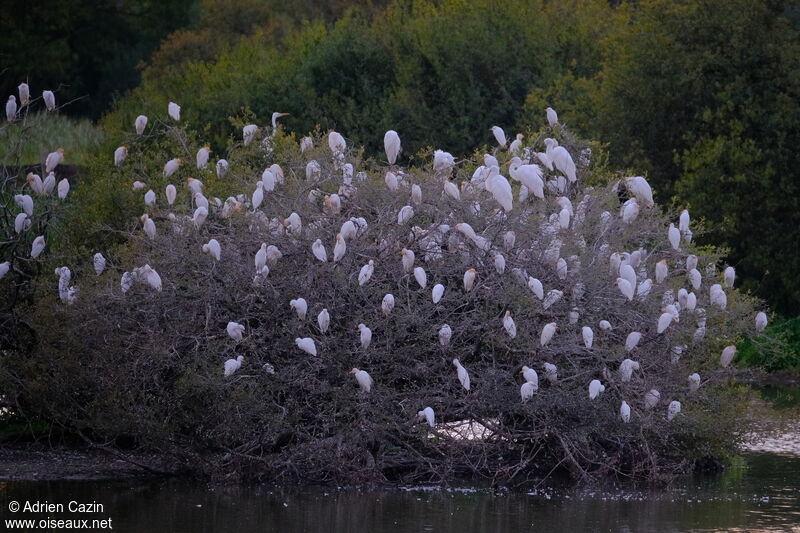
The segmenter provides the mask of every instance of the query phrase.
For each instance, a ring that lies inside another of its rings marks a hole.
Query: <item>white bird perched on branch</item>
[[[681,404],[678,400],[674,400],[668,405],[667,414],[667,420],[671,421],[680,413],[681,409]]]
[[[622,401],[620,408],[620,417],[624,423],[629,423],[631,416],[631,409],[629,405],[626,401]]]
[[[755,318],[755,327],[756,331],[760,333],[767,327],[768,321],[767,315],[763,312],[758,312]]]
[[[599,380],[595,379],[590,382],[588,389],[590,401],[596,399],[599,395],[605,391],[605,387]]]
[[[207,243],[202,245],[202,252],[210,255],[214,260],[218,262],[221,256],[221,247],[218,241],[212,238]]]
[[[689,392],[691,393],[696,391],[700,388],[701,380],[699,373],[694,373],[689,375],[687,379],[689,386]]]
[[[688,276],[689,280],[694,290],[698,290],[701,287],[702,279],[701,273],[695,268],[693,268],[689,271]]]
[[[563,291],[556,289],[551,289],[547,294],[543,301],[543,307],[545,310],[547,309],[559,301],[563,296]]]
[[[370,393],[373,381],[370,375],[365,371],[354,367],[347,373],[353,374],[362,392]]]
[[[562,146],[558,146],[553,149],[552,155],[550,156],[556,169],[563,173],[571,183],[577,182],[576,170],[576,166],[569,152]]]
[[[736,354],[736,346],[730,345],[725,347],[722,351],[720,358],[720,364],[723,368],[728,367],[733,360]]]
[[[256,271],[257,275],[260,273],[267,262],[267,247],[266,243],[262,243],[260,248],[256,254],[254,259]]]
[[[639,205],[636,198],[629,198],[623,205],[621,209],[621,215],[624,223],[629,224],[633,222],[637,218],[639,214]]]
[[[618,278],[615,280],[615,284],[623,295],[630,301],[634,298],[634,289],[630,282],[622,278]]]
[[[50,173],[48,172],[54,171],[57,166],[63,162],[64,158],[64,148],[59,148],[54,152],[52,152],[47,155],[45,162],[45,172]]]
[[[557,368],[554,364],[548,363],[547,362],[543,364],[546,379],[552,384],[557,383],[558,379]]]
[[[23,212],[18,214],[15,218],[14,227],[17,234],[21,233],[28,230],[32,225],[30,218],[27,214]]]
[[[169,177],[173,175],[177,171],[181,164],[181,158],[173,158],[166,163],[164,167],[164,173],[165,177]]]
[[[434,410],[430,407],[425,407],[424,409],[418,412],[418,419],[426,421],[431,428],[435,428],[435,415]]]
[[[640,364],[636,361],[626,358],[620,365],[619,371],[621,382],[628,382],[631,380],[634,370],[640,370]]]
[[[713,284],[710,289],[710,298],[711,304],[716,306],[721,309],[725,309],[727,305],[727,297],[721,285],[717,284]]]
[[[460,202],[460,192],[458,187],[453,183],[446,179],[445,179],[443,184],[443,188],[446,195],[455,200]]]
[[[49,90],[43,90],[42,97],[48,112],[55,110],[56,105],[54,93]]]
[[[657,334],[660,334],[667,330],[674,320],[674,316],[670,313],[666,312],[661,314],[658,320],[657,325]]]
[[[299,298],[290,300],[290,306],[296,313],[301,320],[305,320],[307,314],[308,304],[304,298]]]
[[[196,163],[197,169],[205,169],[207,165],[211,151],[209,146],[204,146],[197,150],[196,157]]]
[[[517,133],[514,141],[512,141],[509,147],[509,152],[515,155],[519,155],[522,150],[522,142],[525,136],[521,133]]]
[[[434,153],[434,158],[433,165],[435,172],[442,172],[446,171],[449,173],[455,164],[455,160],[452,154],[437,149]]]
[[[155,192],[151,189],[145,193],[144,198],[144,202],[147,207],[155,205],[156,201],[156,196]]]
[[[193,214],[192,221],[194,226],[198,229],[203,225],[208,215],[208,210],[205,206],[201,206],[196,208]]]
[[[135,129],[137,135],[142,135],[145,129],[148,122],[148,117],[144,115],[140,115],[136,117],[134,125]]]
[[[537,389],[537,387],[532,383],[527,381],[521,385],[520,390],[520,395],[523,402],[524,402],[532,398]]]
[[[656,283],[661,283],[667,278],[668,274],[668,267],[666,259],[663,259],[656,263],[655,269],[655,273]]]
[[[412,206],[407,205],[402,207],[398,213],[398,225],[403,225],[409,222],[413,218],[414,214],[414,210]]]
[[[452,363],[456,367],[457,371],[457,376],[461,384],[465,390],[470,391],[470,378],[468,373],[466,369],[462,365],[458,359],[453,359]]]
[[[121,146],[116,148],[114,152],[114,162],[115,166],[120,166],[126,158],[128,154],[128,150],[126,146]]]
[[[371,278],[374,272],[374,261],[370,259],[367,264],[363,265],[360,270],[358,277],[359,286],[364,286]]]
[[[476,280],[477,272],[473,267],[464,272],[463,283],[465,292],[470,292],[473,288]]]
[[[647,409],[651,409],[657,406],[660,400],[660,396],[661,396],[659,391],[655,389],[652,389],[645,393],[644,400],[645,406]]]
[[[336,262],[340,261],[344,256],[346,252],[346,243],[344,239],[341,234],[337,234],[334,248],[333,253],[333,261]]]
[[[176,121],[180,121],[181,106],[173,102],[168,102],[168,114],[172,119]]]
[[[307,337],[305,338],[296,338],[295,342],[299,349],[311,355],[316,356],[317,352],[314,340],[311,338]]]
[[[216,168],[216,173],[218,178],[222,179],[228,172],[229,168],[229,164],[226,159],[221,159],[217,161]]]
[[[357,328],[360,332],[360,340],[361,346],[363,350],[367,350],[371,344],[372,338],[372,333],[371,329],[364,324],[360,323]]]
[[[315,258],[322,262],[327,262],[327,253],[325,248],[320,239],[317,239],[312,245],[311,249],[313,254]]]
[[[497,126],[493,126],[489,129],[493,134],[495,139],[500,147],[503,148],[506,146],[507,142],[506,137],[504,131],[501,127]]]
[[[582,335],[585,346],[588,350],[592,348],[594,335],[593,330],[587,326],[583,326],[582,329]]]
[[[680,232],[673,223],[670,223],[668,231],[668,239],[673,249],[679,250],[680,246]]]
[[[395,301],[394,297],[391,293],[387,293],[384,297],[382,301],[381,307],[382,313],[386,316],[390,315],[395,305]]]
[[[98,253],[94,254],[93,259],[93,267],[97,275],[102,274],[105,269],[106,265],[106,260],[102,254],[98,252]]]
[[[241,367],[244,357],[240,355],[235,359],[229,359],[225,361],[224,366],[224,376],[226,377],[230,376],[236,372]]]
[[[385,174],[384,181],[387,187],[390,191],[395,192],[399,189],[399,180],[398,175],[390,171]]]
[[[552,323],[545,324],[541,332],[540,339],[540,346],[544,346],[548,344],[555,334],[557,329],[557,324],[554,322],[550,322]]]
[[[630,333],[626,338],[625,345],[626,351],[630,352],[634,350],[641,340],[642,335],[639,331],[635,331]]]
[[[394,165],[401,150],[401,143],[400,138],[397,132],[393,130],[388,130],[384,136],[384,147],[388,162],[390,165]]]
[[[10,269],[10,262],[8,261],[4,261],[6,262],[0,263],[0,280],[4,278],[9,271]]]
[[[321,312],[318,315],[317,320],[319,328],[321,333],[325,334],[329,328],[330,322],[330,315],[327,309],[323,308]]]
[[[510,338],[515,338],[517,333],[516,326],[514,321],[511,315],[510,311],[507,310],[502,320],[503,326]]]
[[[148,264],[147,264],[140,268],[140,273],[139,275],[144,277],[145,281],[150,287],[158,292],[162,292],[162,281],[160,276],[155,269],[154,269]]]
[[[420,205],[422,201],[422,193],[421,189],[418,184],[413,184],[411,188],[411,200],[412,204],[416,205]]]
[[[729,265],[724,271],[724,283],[725,287],[730,288],[734,287],[735,277],[735,269]]]
[[[546,114],[548,122],[548,123],[551,128],[557,124],[558,124],[558,117],[556,111],[552,108],[547,106],[546,110]]]
[[[485,183],[486,189],[492,194],[494,199],[499,203],[506,212],[511,211],[513,207],[513,195],[511,186],[506,178],[499,174],[492,173],[487,179]]]
[[[690,216],[688,210],[684,209],[681,213],[679,217],[679,229],[681,232],[685,232],[689,231],[690,220]]]
[[[628,189],[634,196],[638,202],[649,208],[654,207],[654,201],[651,187],[645,178],[639,176],[635,177],[631,177],[625,178],[625,183]]]
[[[156,227],[154,221],[147,214],[143,214],[140,218],[143,226],[143,229],[148,238],[152,240],[156,238]]]
[[[35,238],[32,243],[30,257],[36,259],[41,254],[44,249],[46,244],[44,236],[40,235]]]
[[[236,322],[231,321],[226,325],[226,330],[229,336],[236,342],[241,342],[243,338],[243,334],[245,330],[245,326]]]
[[[544,295],[543,286],[540,280],[536,279],[538,278],[529,277],[527,283],[528,288],[530,289],[539,300],[544,300]]]
[[[50,172],[44,180],[42,186],[43,190],[43,194],[48,195],[52,192],[56,185],[54,172]],[[66,196],[66,194],[62,195],[59,187],[59,198],[63,200]],[[58,183],[62,186],[62,182],[66,181],[66,178],[64,178]]]
[[[331,151],[334,155],[338,155],[343,153],[346,149],[346,142],[343,136],[339,133],[335,131],[331,131],[328,136],[328,145]]]
[[[439,341],[441,346],[445,346],[449,345],[452,335],[452,329],[448,324],[444,324],[438,331],[438,335]]]
[[[19,94],[20,98],[20,106],[23,107],[29,104],[30,98],[30,89],[27,83],[23,82],[18,87]]]
[[[305,153],[304,152],[313,148],[313,139],[310,137],[306,136],[301,139],[300,144],[300,149],[301,153]]]
[[[7,101],[5,111],[6,109],[6,116],[8,121],[12,122],[16,119],[17,109],[17,104],[15,95],[10,95]]]
[[[539,380],[538,375],[535,370],[527,366],[523,366],[520,373],[522,374],[526,382],[531,383],[534,387],[533,391],[538,390],[539,384]]]
[[[443,296],[445,288],[442,284],[436,284],[432,290],[432,300],[434,304],[438,304],[441,300]]]
[[[413,272],[415,279],[422,289],[425,289],[427,284],[427,275],[425,271],[422,267],[415,267]]]
[[[271,116],[271,123],[273,130],[274,131],[277,127],[278,126],[277,121],[279,118],[290,115],[290,113],[277,112],[273,112]]]

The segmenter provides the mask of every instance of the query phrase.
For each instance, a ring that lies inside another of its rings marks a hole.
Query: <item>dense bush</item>
[[[40,415],[97,440],[113,441],[163,453],[194,472],[219,476],[292,477],[319,480],[448,480],[460,475],[483,475],[497,482],[519,481],[562,468],[578,477],[612,474],[654,477],[687,469],[698,459],[725,454],[735,444],[739,396],[725,386],[727,372],[720,369],[720,351],[753,325],[754,300],[727,288],[725,308],[709,304],[709,286],[721,282],[716,252],[683,241],[677,250],[667,240],[668,219],[640,193],[640,214],[628,224],[620,216],[620,200],[633,204],[618,179],[592,165],[592,155],[561,126],[530,136],[528,146],[543,152],[543,136],[552,134],[576,158],[577,182],[545,169],[545,197],[519,200],[520,187],[514,184],[514,208],[505,212],[473,172],[476,161],[432,169],[430,152],[420,155],[418,167],[387,167],[348,148],[338,157],[328,147],[335,135],[315,135],[315,147],[301,154],[296,139],[265,126],[246,147],[236,140],[227,155],[231,171],[217,178],[214,158],[205,170],[194,168],[195,152],[204,144],[200,134],[154,115],[143,136],[127,135],[128,157],[116,168],[107,155],[64,219],[64,238],[99,246],[75,256],[43,254],[48,269],[69,265],[77,298],[57,292],[58,276],[40,277],[34,303],[25,310],[38,342],[32,351],[10,350],[0,361],[0,387],[19,411]],[[250,199],[263,170],[278,162],[285,177],[256,209]],[[638,294],[629,301],[615,284],[617,259],[634,267]],[[277,247],[283,255],[258,276],[253,261],[263,242]],[[400,261],[402,249],[412,250],[427,279],[424,288]],[[687,254],[696,254],[703,285],[688,296]],[[80,218],[109,199],[120,223]],[[357,233],[347,238],[345,256],[333,262],[335,236],[352,220]],[[526,402],[520,396],[533,387],[519,375],[524,364],[538,372],[538,388]],[[355,367],[368,371],[375,383],[370,392],[361,391],[349,369]],[[468,370],[472,385],[467,392],[457,378],[454,357]],[[659,317],[680,308],[679,320],[657,333]],[[185,182],[201,178],[205,197],[191,197]],[[201,250],[213,238],[221,245],[220,262]],[[174,176],[164,176],[164,164],[176,156],[184,159]],[[327,249],[328,262],[316,260],[311,247],[318,238]],[[461,184],[460,200],[443,192],[446,178]],[[663,259],[669,267],[665,281],[654,283],[654,267]],[[296,338],[313,338],[317,356],[299,350]],[[106,255],[106,270],[97,275],[91,258],[96,251]],[[301,318],[289,304],[300,297],[308,303],[307,315]],[[241,342],[226,332],[230,321],[245,326]],[[155,222],[155,238],[144,235],[142,212]],[[596,378],[606,391],[590,401],[587,388]],[[209,217],[198,225],[196,207],[209,200]],[[470,267],[478,271],[474,287],[467,291],[463,278]],[[372,343],[363,347],[358,324],[371,327]],[[435,428],[417,416],[428,406],[435,411]],[[698,390],[690,392],[687,377],[697,371],[703,378]],[[639,363],[628,381],[621,370],[628,358]],[[164,191],[168,184],[176,184],[177,200],[169,206]],[[387,292],[394,295],[394,309],[384,314],[381,305]],[[327,332],[316,319],[324,307],[331,315]],[[539,340],[550,322],[559,326],[549,342]],[[669,421],[667,405],[680,400],[682,411]],[[547,380],[544,363],[557,365],[557,381]],[[651,388],[661,392],[651,410],[644,404]],[[300,215],[300,229],[284,225],[291,212]],[[505,170],[511,156],[504,150],[493,150]],[[619,418],[622,401],[632,409],[628,424]],[[364,284],[358,279],[371,260],[375,271]],[[222,374],[241,355],[244,362],[231,376]],[[642,333],[636,347],[626,348],[630,333]],[[449,344],[440,340],[445,323],[453,330]],[[390,169],[400,180],[396,191],[388,188]],[[152,189],[156,202],[148,207],[142,199]],[[434,302],[432,290],[441,283],[442,300]],[[411,186],[420,187],[421,200],[412,201]],[[593,329],[593,342],[585,340],[583,327]],[[471,237],[461,223],[469,223],[478,235]],[[515,336],[503,317],[515,320]]]

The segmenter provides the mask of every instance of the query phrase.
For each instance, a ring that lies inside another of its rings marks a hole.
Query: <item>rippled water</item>
[[[641,490],[626,488],[585,489],[546,487],[525,494],[461,488],[409,487],[385,491],[367,491],[336,489],[282,489],[266,486],[209,487],[182,482],[108,482],[98,481],[22,482],[0,482],[0,521],[13,518],[32,519],[111,519],[114,531],[147,532],[332,532],[376,533],[408,531],[573,531],[682,531],[800,531],[800,455],[788,453],[747,453],[735,464],[720,475],[687,477],[668,488]],[[37,514],[8,511],[9,502],[44,501],[66,505],[70,501],[102,503],[102,512],[80,515],[56,512]],[[797,425],[799,411],[793,402],[778,415],[783,424]],[[4,522],[0,530],[11,530]]]

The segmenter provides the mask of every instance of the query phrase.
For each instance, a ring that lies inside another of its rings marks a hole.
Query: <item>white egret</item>
[[[266,258],[266,263],[271,267],[276,267],[278,260],[282,258],[282,253],[277,247],[273,245],[269,245],[265,250]],[[262,249],[265,245],[262,242]]]
[[[321,240],[318,239],[312,244],[311,249],[313,254],[315,258],[322,262],[327,262],[327,252]]]
[[[493,262],[497,273],[501,275],[504,274],[506,265],[505,257],[501,254],[498,253],[493,255]]]
[[[639,203],[641,203],[646,207],[650,208],[654,206],[654,201],[651,187],[645,178],[640,176],[636,177],[631,177],[625,178],[625,183],[629,191],[632,193]]]
[[[500,148],[504,148],[507,144],[506,137],[504,131],[501,127],[497,126],[493,126],[489,129],[493,134]]]
[[[558,379],[557,368],[554,364],[548,363],[547,362],[543,364],[546,379],[552,384],[556,383]]]
[[[441,150],[436,150],[434,153],[434,160],[433,164],[434,170],[436,173],[446,171],[449,173],[455,164],[455,160],[453,156],[449,153]]]
[[[568,272],[568,266],[566,262],[567,261],[560,257],[556,263],[556,271],[557,275],[560,280],[565,280],[567,276]]]
[[[359,286],[363,286],[369,281],[372,276],[374,272],[374,261],[370,259],[367,264],[363,265],[359,273],[358,278]]]
[[[197,194],[202,194],[202,190],[203,184],[200,180],[193,178],[188,178],[186,181],[187,186],[192,194],[192,195]]]
[[[333,261],[336,262],[340,261],[344,256],[346,252],[346,243],[344,239],[341,234],[337,234],[334,248],[333,253]]]
[[[486,188],[493,196],[496,201],[501,205],[506,212],[511,211],[513,207],[513,196],[511,186],[506,178],[499,174],[491,174],[485,183]]]
[[[341,210],[341,198],[338,194],[334,193],[329,195],[325,195],[323,200],[323,204],[330,214],[334,215],[338,215]],[[413,217],[413,209],[411,215]],[[398,219],[400,216],[398,214]]]
[[[509,230],[504,233],[503,240],[505,249],[510,251],[514,247],[516,240],[516,235],[513,231]]]
[[[432,290],[432,300],[434,304],[438,304],[441,300],[443,296],[445,288],[442,284],[436,284]]]
[[[418,184],[413,184],[411,188],[411,200],[412,204],[417,205],[421,204],[422,200],[422,193],[421,189]]]
[[[399,136],[397,132],[393,130],[388,130],[384,136],[384,147],[388,162],[391,166],[395,164],[397,157],[401,150],[401,144]]]
[[[689,271],[688,276],[689,280],[694,290],[698,290],[701,287],[702,279],[701,273],[695,268],[693,268]]]
[[[295,338],[295,343],[299,349],[311,355],[316,356],[317,352],[314,340],[311,338],[307,337],[305,338]]]
[[[656,283],[661,283],[667,278],[668,274],[668,267],[666,259],[664,259],[656,263],[655,269],[655,273]]]
[[[613,329],[612,326],[609,321],[605,320],[600,320],[599,325],[600,329],[604,331],[609,331]]]
[[[710,298],[711,304],[720,308],[721,309],[725,309],[727,305],[727,297],[721,285],[717,284],[713,284],[710,289]]]
[[[517,333],[516,326],[515,322],[512,317],[510,311],[506,311],[502,321],[503,326],[510,338],[515,338]]]
[[[165,164],[164,169],[164,173],[165,177],[169,177],[173,175],[177,171],[181,164],[181,158],[175,158],[170,160]]]
[[[680,242],[680,231],[671,222],[668,231],[668,239],[673,249],[679,250]]]
[[[221,248],[220,244],[217,240],[212,238],[206,244],[202,245],[202,249],[203,253],[208,253],[216,262],[220,261],[221,253]]]
[[[641,340],[642,335],[639,331],[635,331],[630,333],[626,338],[625,345],[626,351],[630,352],[634,350]]]
[[[548,123],[551,128],[557,124],[558,124],[558,117],[556,111],[552,108],[547,106],[546,111],[546,115],[548,122]]]
[[[35,259],[41,254],[44,249],[46,244],[44,236],[40,235],[35,238],[32,243],[30,257]]]
[[[156,227],[154,221],[147,214],[143,214],[140,218],[145,233],[149,239],[154,240],[156,236]]]
[[[652,289],[653,284],[652,280],[648,278],[640,283],[637,288],[637,294],[640,300],[645,300],[647,296],[648,296]]]
[[[360,343],[363,350],[367,350],[371,344],[372,338],[372,330],[364,324],[360,323],[357,328],[360,332]]]
[[[427,284],[427,275],[425,271],[422,267],[415,267],[413,272],[415,279],[422,289],[425,289]]]
[[[689,231],[690,218],[688,210],[684,209],[681,213],[679,219],[679,229],[681,232],[685,232]]]
[[[673,400],[669,405],[667,411],[667,419],[670,421],[674,419],[681,411],[681,404],[678,400]]]
[[[44,180],[42,186],[43,190],[43,194],[48,195],[52,192],[56,185],[55,176],[54,172],[50,172]],[[65,193],[63,197],[59,196],[62,200],[66,197]],[[62,182],[66,180],[66,178],[62,178]]]
[[[635,271],[631,265],[627,264],[621,264],[619,271],[619,277],[623,278],[629,283],[631,287],[636,287],[637,283],[637,276]]]
[[[17,104],[15,95],[10,95],[7,101],[5,111],[6,109],[6,116],[8,121],[12,122],[16,119],[17,109]]]
[[[353,374],[362,392],[370,393],[373,381],[370,375],[365,371],[354,367],[347,373]]]
[[[556,169],[563,173],[571,183],[577,182],[576,170],[576,166],[569,152],[562,146],[556,146],[553,150],[551,158]]]
[[[144,201],[145,205],[149,207],[155,205],[156,201],[156,196],[155,192],[151,189],[145,193],[144,197]]]
[[[165,194],[167,199],[168,205],[173,205],[175,201],[177,194],[177,190],[175,186],[171,184],[168,184],[165,190]]]
[[[236,342],[241,342],[243,338],[243,334],[245,330],[245,326],[236,322],[231,321],[226,325],[226,330],[229,336]]]
[[[465,390],[470,391],[470,378],[468,373],[466,369],[462,365],[458,359],[453,359],[452,363],[456,367],[457,371],[457,376],[461,384]]]
[[[300,319],[301,320],[305,320],[307,313],[308,306],[307,301],[303,298],[299,298],[290,300],[290,308],[294,310]]]
[[[538,375],[535,370],[527,366],[523,366],[520,373],[522,374],[526,382],[531,383],[534,387],[534,391],[538,390],[539,384],[539,380]]]
[[[273,172],[269,169],[265,169],[262,174],[261,179],[262,187],[265,192],[273,192],[276,186],[277,179]]]
[[[735,356],[737,351],[735,346],[729,345],[723,349],[720,358],[720,364],[723,368],[728,367],[733,360]]]
[[[626,358],[620,365],[619,372],[620,378],[622,382],[629,382],[631,379],[634,371],[640,369],[640,363],[636,361]]]
[[[660,334],[667,330],[674,320],[674,316],[670,313],[666,312],[661,314],[658,320],[657,325],[657,334]]]
[[[590,382],[588,389],[590,401],[596,399],[599,395],[601,393],[605,392],[605,387],[599,380],[595,379]]]
[[[657,406],[660,400],[660,396],[661,396],[659,391],[655,389],[652,389],[645,393],[644,400],[645,406],[647,409],[651,409]]]
[[[227,377],[231,375],[237,371],[241,367],[244,357],[240,355],[235,359],[229,359],[225,361],[224,366],[224,376]]]
[[[64,148],[59,148],[54,152],[52,152],[47,155],[45,162],[45,172],[50,173],[48,172],[54,171],[57,166],[63,162],[64,158]]]
[[[350,220],[343,222],[339,234],[346,240],[350,240],[356,236],[357,231],[354,223]]]
[[[242,130],[243,138],[243,142],[244,146],[249,145],[254,139],[258,129],[258,126],[254,124],[250,124],[243,126]]]
[[[27,83],[23,82],[18,86],[18,90],[20,98],[20,106],[23,107],[29,104],[30,98],[30,89]]]
[[[221,159],[217,161],[216,168],[216,173],[218,178],[222,179],[227,173],[229,169],[229,164],[226,159]]]
[[[687,379],[689,388],[689,392],[692,393],[698,390],[701,384],[701,379],[699,373],[694,373],[689,375]]]
[[[273,112],[271,116],[271,124],[274,131],[277,127],[277,120],[282,117],[286,116],[290,116],[290,113],[277,112]]]
[[[553,289],[548,292],[543,301],[542,305],[545,310],[547,309],[559,301],[563,296],[563,291],[557,289]]]
[[[452,335],[452,329],[448,324],[444,324],[438,331],[438,335],[439,341],[441,346],[445,346],[449,345]]]
[[[434,410],[430,407],[426,407],[422,410],[417,413],[419,420],[425,420],[431,428],[435,427],[435,415]]]
[[[522,150],[522,142],[524,138],[524,134],[518,133],[517,132],[515,140],[512,141],[509,147],[509,152],[515,155],[519,155]]]
[[[390,171],[386,173],[384,180],[387,187],[390,191],[395,192],[399,189],[399,180],[398,175]]]
[[[29,185],[34,193],[38,195],[44,195],[44,188],[43,183],[40,176],[36,174],[29,172],[26,177],[26,181]]]
[[[755,327],[756,331],[760,333],[767,327],[768,321],[767,315],[763,312],[758,312],[755,318]]]
[[[622,278],[616,278],[615,284],[623,295],[630,301],[633,299],[634,293],[634,289],[630,282]]]
[[[414,214],[414,210],[412,206],[407,205],[402,207],[398,213],[398,221],[397,219],[399,225],[403,225],[409,222],[413,218]]]
[[[154,269],[148,264],[147,264],[140,268],[140,276],[143,276],[145,281],[150,287],[160,293],[162,289],[162,281],[160,276],[155,269]]]
[[[0,263],[0,280],[4,278],[6,276],[10,269],[10,262],[8,261],[4,261],[6,262]]]
[[[543,285],[537,278],[529,277],[527,283],[528,287],[540,301],[544,299]]]
[[[148,122],[148,117],[144,115],[140,115],[136,117],[134,125],[135,129],[137,135],[142,135],[145,129]]]
[[[620,417],[624,423],[629,423],[631,416],[631,409],[629,405],[626,401],[622,401],[620,408]]]
[[[395,305],[395,298],[391,293],[387,293],[382,300],[381,309],[383,314],[386,316],[390,315]]]
[[[327,309],[323,308],[321,312],[318,315],[317,320],[319,328],[321,333],[325,334],[329,328],[330,322],[330,315]]]
[[[116,148],[114,152],[114,165],[119,167],[126,158],[128,154],[128,150],[126,146],[121,146]]]
[[[532,398],[538,387],[531,382],[527,381],[521,385],[520,390],[520,395],[523,402],[524,402]]]
[[[301,153],[305,153],[304,152],[313,148],[313,139],[310,137],[306,136],[301,139],[300,144],[300,149]]]
[[[55,100],[55,96],[53,92],[49,90],[44,90],[42,94],[43,100],[45,104],[47,111],[51,111],[55,110],[56,104]]]
[[[301,218],[297,213],[293,212],[283,222],[283,224],[291,234],[299,236],[301,232],[302,226],[302,222]]]
[[[639,214],[639,204],[635,198],[631,198],[624,203],[621,209],[621,215],[624,223],[629,224],[633,222],[637,218]]]
[[[474,268],[469,268],[464,274],[463,279],[463,283],[465,292],[470,292],[473,288],[476,280],[477,272]]]
[[[346,141],[342,135],[335,131],[331,131],[328,136],[328,144],[331,151],[334,155],[340,154],[344,152],[346,148]]]
[[[192,221],[196,229],[198,229],[202,226],[206,219],[208,215],[208,208],[201,206],[196,208],[193,214]]]
[[[257,211],[263,202],[264,196],[263,182],[261,181],[256,182],[256,187],[255,191],[251,194],[251,204],[254,211]]]
[[[180,121],[181,106],[173,102],[168,102],[168,114],[172,119],[176,121]]]
[[[197,169],[205,169],[207,165],[211,151],[209,146],[203,146],[197,151],[196,156],[196,163]]]
[[[587,326],[583,326],[582,329],[582,335],[585,346],[588,350],[592,348],[594,335],[593,330]]]
[[[540,346],[544,346],[548,344],[553,337],[557,330],[557,325],[554,321],[545,325],[542,330],[540,336]]]
[[[261,272],[267,261],[267,247],[266,243],[262,243],[260,249],[256,254],[254,259],[256,271],[257,274]]]
[[[730,288],[734,287],[735,277],[735,269],[729,265],[724,271],[724,283],[725,287]]]
[[[458,187],[453,183],[448,180],[444,180],[444,184],[443,185],[445,194],[455,200],[460,202],[460,192]]]

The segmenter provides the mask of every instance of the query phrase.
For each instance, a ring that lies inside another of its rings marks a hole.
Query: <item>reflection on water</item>
[[[39,500],[65,504],[71,500],[102,503],[105,512],[80,518],[112,518],[115,531],[147,532],[250,531],[310,532],[321,531],[373,532],[418,531],[519,531],[535,529],[547,531],[782,531],[800,526],[800,458],[766,454],[751,454],[719,476],[701,476],[681,481],[671,488],[658,490],[541,488],[528,493],[493,492],[473,489],[436,489],[417,487],[386,491],[319,489],[282,490],[274,487],[208,487],[179,482],[144,483],[118,482],[0,482],[1,519],[8,519],[7,502]],[[15,513],[14,518],[40,518],[45,516]],[[69,518],[68,513],[51,515],[51,518]]]

